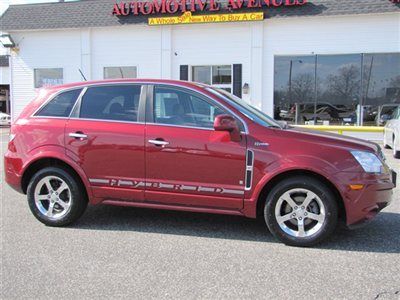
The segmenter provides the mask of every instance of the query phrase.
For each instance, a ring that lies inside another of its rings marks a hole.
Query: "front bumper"
[[[392,173],[382,174],[377,175],[364,173],[340,173],[341,190],[346,212],[346,223],[349,228],[356,227],[373,219],[380,211],[391,203],[393,194],[393,188],[395,187],[397,174],[392,171]],[[360,190],[353,190],[350,188],[350,184],[362,184],[363,188]]]

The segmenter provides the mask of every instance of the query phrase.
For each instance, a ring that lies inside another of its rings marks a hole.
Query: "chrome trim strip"
[[[193,129],[197,129],[211,131],[215,131],[214,129],[210,128],[199,127],[191,126],[186,126],[170,124],[157,123],[151,122],[147,122],[146,125],[151,125],[171,127],[184,128]]]
[[[237,190],[227,189],[223,189],[222,193],[225,194],[225,193],[234,194],[243,195],[245,192],[242,190]]]
[[[110,182],[109,180],[105,179],[89,178],[89,182],[92,183],[100,183],[109,184]]]
[[[254,151],[248,149],[246,155],[246,160],[245,179],[245,189],[246,191],[251,190],[252,185],[252,181],[254,164]],[[251,152],[252,161],[248,164],[248,157]],[[248,171],[250,171],[250,183],[248,184],[247,185],[248,181]]]
[[[158,182],[146,182],[133,180],[109,179],[111,180],[105,179],[91,178],[88,180],[92,183],[103,184],[107,186],[111,185],[112,186],[124,186],[133,188],[137,188],[145,186],[146,187],[150,187],[156,189],[167,189],[181,191],[188,190],[186,191],[200,192],[204,192],[217,194],[223,194],[244,195],[245,191],[241,190],[223,188],[215,187],[197,186],[174,184]]]

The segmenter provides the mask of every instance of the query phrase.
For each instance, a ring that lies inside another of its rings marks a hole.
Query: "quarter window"
[[[194,127],[209,128],[213,128],[214,119],[218,115],[226,113],[221,108],[207,101],[200,96],[178,89],[163,87],[155,87],[154,100],[154,115],[155,123]]]
[[[138,110],[141,91],[141,85],[115,85],[111,86],[92,87],[88,89],[82,98],[80,110],[80,118],[125,121],[137,122],[138,118]]]
[[[105,67],[104,70],[104,79],[111,79],[130,78],[137,78],[137,68],[134,66],[125,66],[123,67]]]
[[[36,114],[36,116],[60,117],[68,117],[78,97],[82,90],[83,89],[74,89],[76,90],[67,91],[60,94],[56,96],[39,111]]]
[[[34,69],[34,84],[35,88],[39,88],[49,86],[59,85],[63,84],[63,69],[61,68],[37,68],[39,69]]]

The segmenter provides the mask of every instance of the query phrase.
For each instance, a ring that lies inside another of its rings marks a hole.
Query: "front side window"
[[[48,103],[36,113],[36,116],[59,117],[68,117],[78,97],[82,90],[83,89],[76,89],[69,91],[63,92],[56,96]]]
[[[233,91],[232,90],[232,65],[216,65],[212,66],[192,66],[192,81],[206,84],[211,85],[215,87],[223,89],[229,92]]]
[[[35,88],[39,88],[49,86],[59,85],[63,84],[63,69],[61,68],[36,68],[38,69],[34,69],[34,86]]]
[[[137,78],[137,68],[134,66],[125,66],[123,67],[105,67],[104,70],[104,79],[111,79],[130,78]]]
[[[88,89],[82,98],[79,117],[81,118],[103,120],[107,120],[126,121],[137,122],[138,118],[138,113],[139,101],[141,93],[141,85],[114,85],[110,86],[92,87]]]
[[[212,104],[199,95],[184,91],[184,90],[166,87],[155,87],[154,98],[154,119],[155,123],[193,127],[208,128],[212,129],[215,117],[221,114],[227,114],[219,106]]]

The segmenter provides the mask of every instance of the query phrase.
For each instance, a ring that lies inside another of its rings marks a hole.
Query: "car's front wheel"
[[[298,246],[311,246],[321,242],[331,235],[336,228],[338,216],[338,208],[335,196],[329,188],[322,182],[311,177],[303,176],[297,176],[289,178],[278,183],[269,193],[266,200],[264,210],[264,217],[267,225],[272,234],[287,245]]]
[[[76,178],[63,169],[55,167],[47,167],[37,172],[31,179],[27,190],[27,194],[29,206],[34,216],[41,222],[49,226],[65,226],[77,220],[84,212],[87,206],[87,200],[81,186]]]

